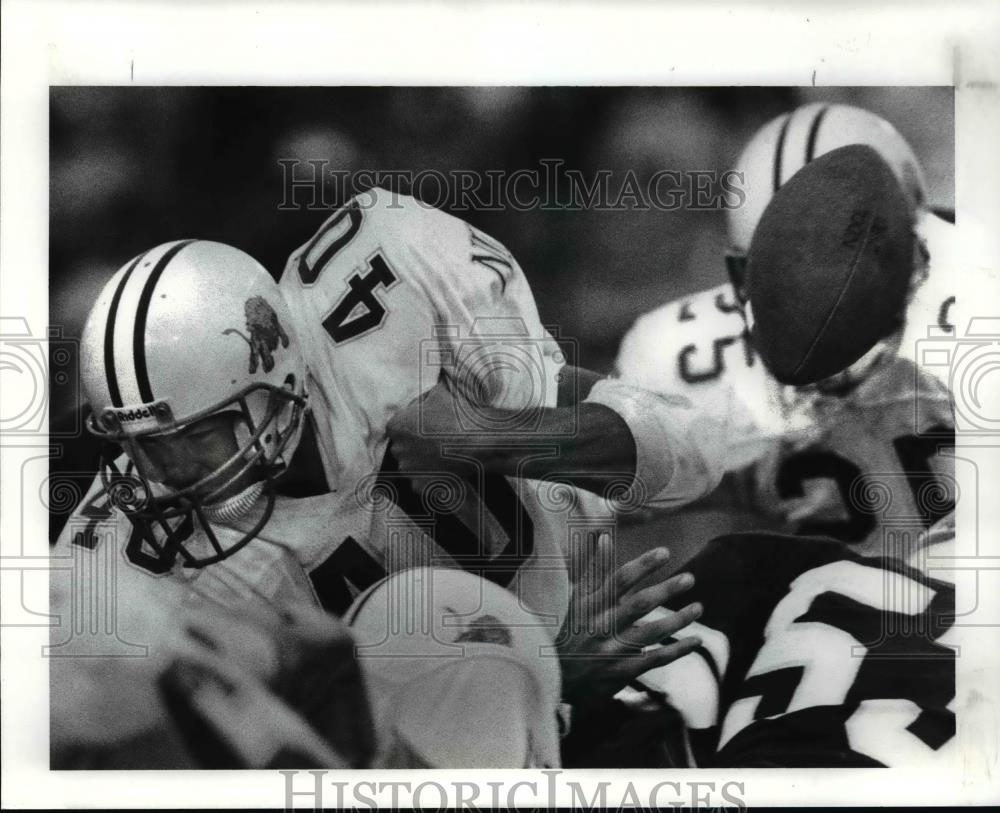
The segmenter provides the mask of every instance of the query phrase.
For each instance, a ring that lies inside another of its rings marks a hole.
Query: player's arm
[[[567,366],[558,343],[541,323],[530,287],[518,263],[501,243],[459,219],[412,203],[404,221],[415,249],[411,283],[423,287],[446,329],[437,331],[441,354],[452,361],[443,371],[443,382],[394,416],[387,428],[393,452],[403,470],[420,471],[462,468],[455,458],[446,458],[445,446],[458,447],[486,472],[537,479],[553,477],[600,494],[617,485],[636,486],[639,493],[660,504],[679,505],[710,492],[722,477],[717,428],[696,414],[687,403],[606,379],[584,369]]]
[[[280,616],[258,605],[229,609],[206,602],[185,606],[175,603],[185,588],[170,589],[161,584],[143,591],[143,606],[130,605],[136,638],[148,650],[148,657],[117,657],[91,652],[89,656],[52,659],[52,767],[122,769],[203,768],[216,769],[339,768],[369,767],[375,748],[375,730],[351,635],[338,619],[309,606],[288,607]],[[53,593],[52,607],[60,617],[70,617],[77,592],[64,585]]]
[[[452,391],[448,383],[442,382],[393,418],[387,427],[393,450],[403,470],[448,469],[466,464],[450,456],[449,450],[454,449],[464,458],[471,458],[487,473],[535,479],[554,477],[600,493],[614,482],[633,478],[636,470],[636,445],[627,423],[616,411],[602,404],[583,401],[559,407],[540,407],[527,422],[516,411],[472,404]],[[469,433],[468,428],[470,411],[478,425],[496,431]]]
[[[710,417],[697,413],[686,399],[655,394],[614,380],[602,379],[592,386],[586,398],[571,407],[539,407],[527,422],[521,411],[472,404],[442,383],[394,416],[387,426],[393,449],[403,471],[451,470],[466,465],[460,458],[471,458],[486,472],[533,479],[555,479],[608,496],[627,487],[634,490],[626,499],[665,506],[678,506],[710,493],[724,474],[718,428]],[[480,431],[468,432],[469,410],[473,411]]]

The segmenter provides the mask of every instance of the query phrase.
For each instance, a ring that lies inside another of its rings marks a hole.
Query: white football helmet
[[[726,258],[727,270],[741,303],[746,301],[745,269],[747,253],[756,227],[775,192],[804,166],[816,158],[835,149],[852,144],[870,145],[887,162],[899,181],[904,193],[915,209],[927,206],[927,189],[923,171],[912,149],[895,128],[879,116],[857,107],[840,104],[811,103],[779,116],[766,124],[752,137],[739,157],[735,169],[743,174],[743,188],[747,197],[742,206],[727,210],[729,247]]]
[[[479,575],[457,569],[415,568],[395,572],[360,594],[344,616],[356,644],[356,655],[364,675],[379,735],[382,767],[477,768],[558,768],[560,763],[557,711],[561,693],[560,665],[549,624],[524,606],[516,595]]]
[[[102,471],[109,493],[133,490],[113,487],[128,482],[133,466],[142,480],[141,493],[120,505],[139,528],[163,571],[170,568],[179,552],[186,566],[199,567],[221,560],[249,542],[269,518],[274,501],[273,478],[283,470],[298,441],[304,404],[305,364],[290,312],[276,283],[261,265],[239,249],[211,241],[188,240],[165,243],[136,257],[117,272],[104,287],[90,313],[82,336],[81,369],[84,390],[92,410],[87,427],[100,438],[123,447],[131,463],[125,474],[115,466],[113,453],[103,453]],[[223,412],[234,412],[238,452],[210,475],[179,491],[165,486],[145,461],[136,441],[153,436],[167,440],[200,419]],[[244,511],[266,492],[268,504],[258,525],[238,542],[223,549],[210,527],[209,520],[223,521]],[[211,556],[196,556],[182,545],[194,514],[215,550]],[[233,497],[221,499],[226,489],[252,471],[253,485]],[[155,524],[166,537],[158,540],[152,530]]]
[[[758,130],[741,153],[735,169],[742,173],[746,198],[742,206],[727,211],[729,246],[725,259],[728,276],[750,326],[753,316],[747,299],[746,257],[757,225],[775,193],[801,169],[816,158],[840,147],[855,144],[869,145],[886,161],[900,183],[903,192],[913,209],[918,210],[928,206],[925,176],[912,148],[891,124],[875,114],[857,107],[842,104],[810,103],[775,118]],[[899,335],[889,335],[875,345],[851,367],[797,393],[787,392],[782,395],[784,399],[799,406],[823,395],[837,396],[847,391],[874,371],[882,361],[891,357],[899,347]]]

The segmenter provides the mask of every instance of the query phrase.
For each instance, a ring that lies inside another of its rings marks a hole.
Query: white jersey
[[[567,561],[615,520],[611,506],[592,494],[562,485],[482,473],[469,478],[431,473],[435,485],[416,494],[409,476],[401,477],[385,433],[390,417],[444,379],[457,391],[525,418],[516,428],[523,434],[538,409],[557,406],[559,373],[566,361],[551,333],[541,323],[530,287],[517,261],[501,243],[467,223],[409,197],[376,189],[358,196],[326,222],[310,241],[292,254],[280,282],[304,345],[309,373],[308,388],[327,477],[343,508],[357,514],[360,526],[347,543],[330,537],[297,542],[299,557],[313,574],[333,560],[353,589],[367,587],[377,574],[425,564],[464,567],[514,591],[526,606],[557,622],[562,618],[569,596]],[[666,504],[702,493],[714,474],[697,466],[700,457],[681,436],[662,432],[669,423],[684,427],[683,408],[663,403],[657,423],[636,444],[670,435],[678,475],[646,498]],[[498,430],[473,413],[459,415],[470,436]],[[526,450],[526,455],[558,453],[546,448]]]
[[[735,471],[756,460],[769,449],[775,440],[805,425],[787,412],[781,401],[781,389],[767,372],[752,349],[744,320],[730,284],[724,284],[666,304],[640,317],[624,337],[616,363],[617,374],[624,381],[662,394],[682,394],[694,401],[698,409],[714,416],[724,427],[726,470]]]
[[[473,478],[431,472],[431,485],[418,490],[410,476],[400,476],[385,433],[390,418],[444,378],[457,390],[530,419],[533,409],[556,406],[558,375],[565,361],[553,336],[542,326],[528,283],[516,261],[500,243],[461,220],[405,196],[374,190],[356,197],[328,219],[310,241],[292,253],[280,281],[307,364],[309,414],[328,491],[308,498],[278,498],[273,514],[255,540],[220,563],[192,572],[178,565],[166,577],[183,578],[217,598],[259,596],[270,602],[287,593],[309,594],[333,611],[345,611],[353,596],[390,572],[421,565],[460,566],[512,590],[558,631],[569,597],[568,559],[614,522],[614,510],[597,496],[561,485],[481,473]],[[669,482],[649,498],[668,504],[690,500],[712,488],[718,477],[701,464],[682,413],[692,410],[661,401],[633,418],[651,428],[639,461],[673,457]],[[114,530],[131,568],[143,568],[142,541],[134,538],[127,519],[108,509],[97,485],[65,530],[59,545],[90,545],[96,538],[88,523],[95,520]],[[261,506],[216,534],[241,534],[255,527]],[[470,434],[484,430],[476,414],[460,416]],[[622,386],[605,381],[604,397],[619,397]],[[186,546],[199,544],[200,531],[194,522]],[[677,446],[659,451],[662,438]],[[558,449],[539,450],[551,457]]]
[[[341,539],[330,535],[296,541],[298,556],[308,570],[325,574],[338,570],[354,593],[388,572],[424,564],[465,566],[515,591],[528,606],[561,618],[569,591],[565,558],[571,511],[553,510],[540,504],[538,483],[482,474],[473,480],[432,473],[434,485],[418,494],[409,477],[400,477],[386,437],[386,426],[392,415],[445,378],[460,390],[488,393],[492,406],[525,409],[556,406],[557,375],[564,362],[557,343],[541,324],[529,285],[516,261],[501,244],[468,224],[411,198],[377,189],[357,197],[327,221],[309,242],[291,255],[279,285],[295,317],[309,369],[308,391],[324,466],[340,514],[354,514],[356,527]],[[469,414],[469,433],[483,430]]]
[[[904,352],[845,397],[805,397],[773,380],[754,351],[731,286],[725,284],[664,305],[640,318],[624,338],[616,365],[622,379],[662,393],[681,393],[725,424],[725,467],[731,472],[749,471],[754,505],[763,513],[784,518],[791,531],[831,535],[853,543],[866,542],[870,553],[880,554],[886,532],[913,537],[952,509],[953,464],[945,451],[953,445],[954,425],[949,392],[937,377],[917,368]],[[923,302],[922,291],[933,294],[938,312],[955,289],[957,276],[944,259],[954,256],[948,224],[929,214],[919,225],[931,256],[930,269],[913,302]]]
[[[163,600],[194,604],[207,600],[231,607],[240,607],[249,602],[278,608],[303,603],[318,603],[316,592],[295,550],[294,538],[313,538],[341,530],[348,535],[358,522],[349,512],[332,512],[329,497],[290,498],[278,496],[270,519],[253,541],[226,559],[205,568],[184,568],[179,561],[167,571],[154,559],[141,534],[124,513],[114,507],[99,475],[64,527],[53,550],[53,558],[73,561],[73,570],[92,569],[94,578],[115,585],[122,594],[121,606],[128,604],[128,596],[139,596],[152,589],[160,592]],[[213,531],[224,547],[235,545],[260,516],[264,505],[259,505],[232,526],[212,525]],[[206,556],[212,551],[208,541],[197,522],[188,520],[184,545],[190,550]],[[123,454],[114,464],[129,477],[134,476],[128,460]],[[79,564],[78,557],[85,554],[94,557],[101,565]]]
[[[955,225],[926,212],[919,220],[917,232],[931,256],[926,276],[916,288],[907,307],[906,324],[899,355],[912,361],[925,373],[936,378],[963,403],[969,403],[970,393],[962,392],[964,367],[958,362],[970,352],[995,342],[1000,331],[1000,275],[987,242],[986,230],[971,216],[959,212]],[[975,395],[987,402],[999,393],[980,390]]]

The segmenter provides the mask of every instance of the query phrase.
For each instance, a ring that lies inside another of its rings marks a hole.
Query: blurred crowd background
[[[539,87],[165,88],[55,87],[50,92],[50,322],[77,338],[96,294],[116,269],[136,254],[166,240],[194,237],[228,242],[250,253],[278,276],[290,251],[308,239],[329,213],[319,210],[280,208],[285,192],[281,160],[326,160],[329,168],[351,173],[361,170],[517,171],[539,169],[542,159],[558,159],[590,180],[601,169],[618,178],[631,169],[643,185],[658,170],[730,170],[744,142],[768,119],[808,101],[834,101],[860,105],[890,120],[914,148],[927,173],[932,204],[952,208],[954,165],[953,93],[951,88],[703,88]],[[662,302],[724,281],[725,212],[682,207],[674,211],[516,210],[458,213],[504,243],[516,256],[531,282],[543,320],[577,342],[583,366],[610,371],[620,339],[637,316]],[[93,470],[95,448],[82,438],[65,444],[61,468]],[[67,420],[72,404],[51,404],[52,424]]]

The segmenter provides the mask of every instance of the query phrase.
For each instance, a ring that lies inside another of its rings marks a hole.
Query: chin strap
[[[203,506],[202,511],[207,519],[214,523],[227,524],[247,514],[257,502],[264,491],[266,483],[262,480],[252,484],[240,492],[220,502]]]

